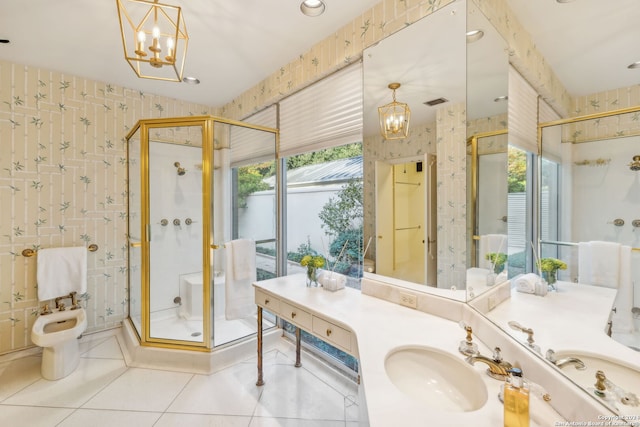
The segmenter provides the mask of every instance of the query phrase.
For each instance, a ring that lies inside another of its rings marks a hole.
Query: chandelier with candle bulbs
[[[378,108],[381,134],[387,140],[400,139],[408,137],[409,128],[409,124],[411,112],[407,103],[396,102],[396,90],[402,85],[399,83],[390,83],[387,87],[393,91],[393,101],[390,103]]]
[[[160,3],[156,0],[116,0],[118,11],[125,58],[139,78],[181,82],[182,78],[188,43],[189,39],[180,7]]]

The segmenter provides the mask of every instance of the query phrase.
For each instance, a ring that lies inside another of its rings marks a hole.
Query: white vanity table
[[[464,339],[465,334],[456,321],[402,306],[348,288],[335,292],[326,291],[321,288],[306,288],[304,275],[291,275],[254,283],[259,325],[261,321],[262,308],[268,310],[312,334],[357,357],[359,361],[361,379],[360,390],[361,423],[373,426],[401,425],[405,426],[444,425],[468,425],[494,427],[503,423],[503,408],[497,397],[501,383],[485,375],[486,365],[477,362],[472,368],[479,374],[487,389],[488,397],[485,404],[477,410],[465,412],[450,412],[414,399],[401,391],[391,382],[385,368],[385,360],[394,349],[410,346],[427,346],[464,361],[465,357],[457,351],[460,341]],[[532,397],[532,426],[550,426],[563,419],[550,405]],[[430,303],[441,310],[446,310],[450,319],[462,319],[475,314],[464,303],[430,296]],[[262,335],[258,332],[258,385],[264,384],[262,373]],[[491,352],[482,342],[476,341],[482,354],[491,356]],[[428,390],[430,384],[425,381],[424,388]]]

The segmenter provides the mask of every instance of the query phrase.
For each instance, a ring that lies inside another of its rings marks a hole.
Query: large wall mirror
[[[521,53],[511,61],[533,90],[534,108],[528,115],[533,121],[533,136],[527,141],[509,146],[509,187],[518,173],[524,186],[526,198],[518,201],[509,188],[508,219],[508,276],[535,271],[552,281],[554,275],[536,269],[535,257],[559,260],[562,265],[555,275],[557,281],[545,297],[511,290],[511,298],[494,307],[483,307],[487,317],[550,364],[593,397],[615,412],[623,415],[638,414],[639,409],[623,397],[640,394],[640,220],[640,183],[640,80],[640,68],[627,67],[639,60],[637,46],[640,30],[632,24],[640,17],[640,10],[633,1],[621,1],[613,8],[598,1],[554,2],[532,2],[521,0],[508,0],[512,49]],[[597,370],[602,370],[621,398],[606,402],[593,393]],[[535,331],[535,345],[528,346],[526,334],[510,325],[513,320]],[[516,141],[516,126],[509,113],[509,143]],[[509,110],[516,104],[510,76]]]
[[[506,102],[493,100],[505,96],[507,91],[507,60],[504,41],[483,14],[469,1],[455,1],[365,50],[363,55],[364,79],[365,241],[371,240],[366,257],[375,261],[375,276],[420,291],[425,291],[460,300],[467,299],[466,285],[469,272],[475,273],[477,261],[470,261],[470,248],[475,247],[468,215],[468,182],[469,160],[466,149],[467,137],[480,135],[489,129],[503,132],[506,128]],[[405,138],[385,139],[381,133],[378,108],[392,101],[394,94],[388,86],[392,83],[400,83],[394,98],[410,107],[409,135]],[[482,153],[487,155],[504,142],[484,139]],[[470,45],[465,35],[469,29],[480,29],[484,36]],[[473,286],[476,294],[486,287],[486,273],[481,278],[482,286]],[[482,188],[487,189],[487,181],[483,177]],[[499,203],[506,206],[506,196]]]
[[[467,15],[467,163],[467,269],[466,280],[467,300],[472,299],[507,279],[508,229],[508,181],[507,177],[508,165],[508,120],[507,116],[508,98],[508,60],[506,43],[484,14],[470,0]]]

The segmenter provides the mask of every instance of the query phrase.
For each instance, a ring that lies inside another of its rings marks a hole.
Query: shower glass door
[[[177,126],[173,123],[165,123],[148,129],[148,183],[147,200],[148,284],[148,339],[159,342],[168,340],[188,343],[192,345],[205,345],[203,283],[203,187],[202,166],[203,124]]]
[[[241,123],[228,123],[216,121],[214,125],[213,166],[211,176],[212,199],[211,204],[211,238],[215,247],[211,261],[212,278],[211,282],[213,331],[214,346],[222,345],[254,334],[257,330],[256,307],[253,303],[240,305],[243,295],[253,296],[252,281],[276,277],[276,180],[275,157],[276,133]],[[256,254],[243,254],[252,259],[249,277],[235,277],[234,262],[229,256],[230,247],[226,243],[238,239],[248,239],[255,242]],[[275,317],[265,314],[263,324],[265,329],[274,325]]]

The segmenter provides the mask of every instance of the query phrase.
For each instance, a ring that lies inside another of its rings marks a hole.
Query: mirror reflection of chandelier
[[[408,137],[409,128],[409,124],[411,112],[407,103],[396,102],[396,90],[402,85],[399,83],[390,83],[387,87],[393,91],[393,101],[390,103],[378,108],[381,133],[386,140],[400,139]]]
[[[158,0],[116,0],[125,58],[139,78],[181,82],[188,43],[189,39],[180,7],[158,3]]]

